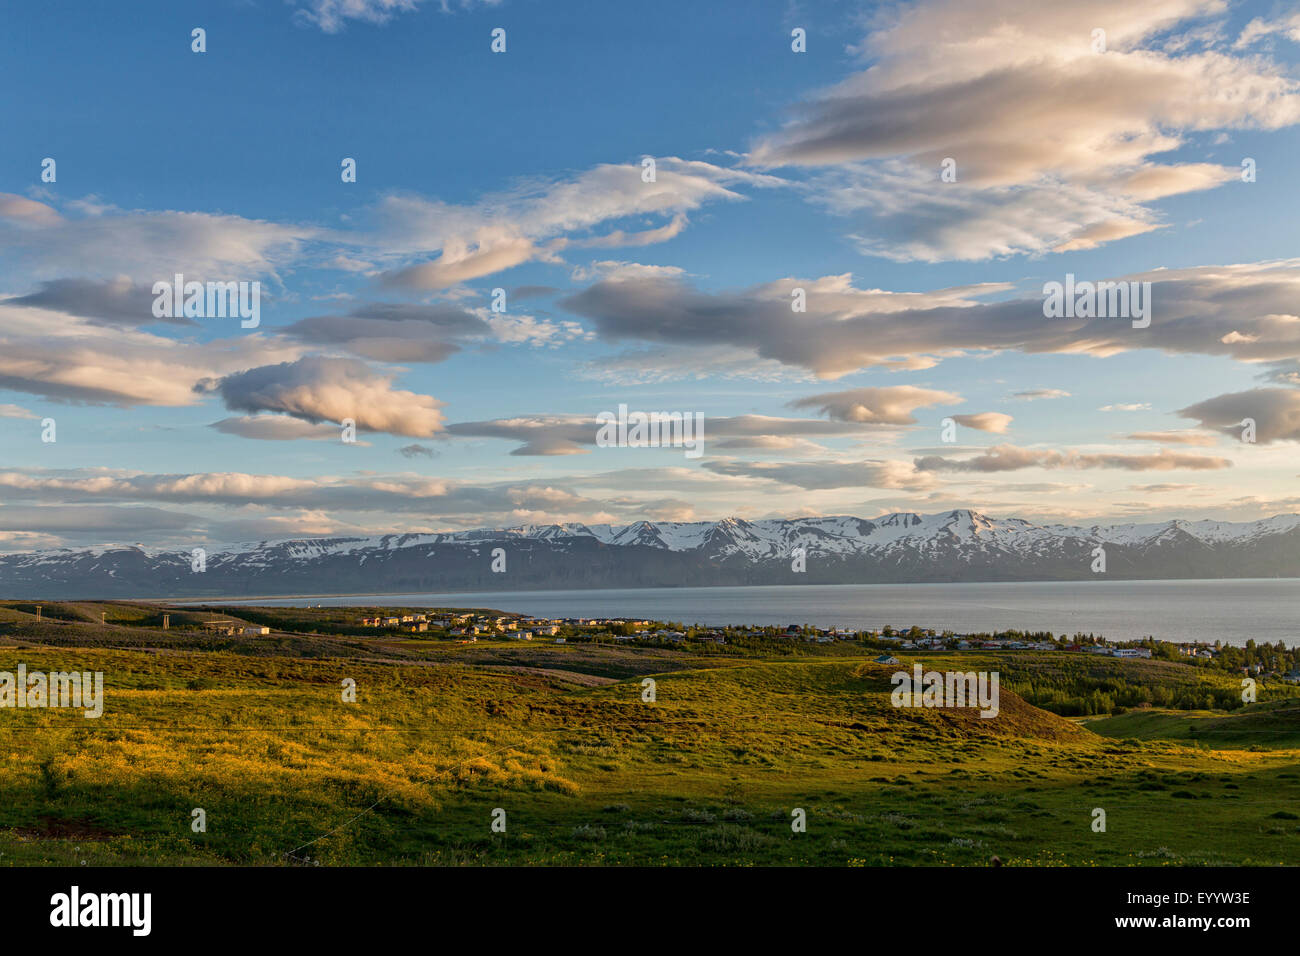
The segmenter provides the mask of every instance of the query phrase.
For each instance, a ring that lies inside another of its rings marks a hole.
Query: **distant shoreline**
[[[1300,581],[1298,576],[1273,577],[1181,578],[1051,579],[1032,581],[876,582],[790,584],[665,586],[587,588],[540,588],[504,589],[497,591],[463,591],[455,590],[416,592],[411,591],[371,592],[271,594],[244,596],[161,598],[6,598],[6,600],[97,601],[125,601],[135,603],[179,605],[194,605],[232,602],[242,604],[266,600],[272,601],[359,598],[409,597],[423,594],[444,595],[595,594],[618,591],[714,591],[744,589],[761,590],[824,588],[897,587],[937,588],[975,586],[1011,586],[1076,584],[1080,586],[1147,583],[1172,584],[1202,584],[1206,583]]]
[[[640,618],[706,626],[737,624],[767,626],[797,622],[823,627],[870,629],[904,625],[961,633],[1013,630],[1059,634],[1101,634],[1112,640],[1220,641],[1243,645],[1247,640],[1294,645],[1300,638],[1295,608],[1300,605],[1300,578],[1108,580],[1024,582],[958,582],[939,584],[827,584],[462,592],[440,591],[183,599],[149,603],[157,607],[169,604],[180,610],[202,606],[227,608],[234,614],[241,608],[299,606],[500,610],[547,617]],[[1251,608],[1243,618],[1240,608]]]

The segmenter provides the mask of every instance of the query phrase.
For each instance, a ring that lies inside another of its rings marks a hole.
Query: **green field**
[[[890,701],[892,667],[871,663],[878,652],[858,645],[757,654],[586,644],[456,643],[335,633],[266,609],[230,611],[276,628],[268,638],[215,638],[185,628],[187,618],[173,609],[171,630],[159,630],[156,609],[132,605],[46,605],[39,624],[24,604],[0,606],[0,671],[102,670],[106,686],[103,718],[60,709],[0,709],[0,864],[207,864],[986,865],[993,856],[1008,865],[1294,864],[1300,861],[1300,710],[1290,688],[1262,688],[1261,703],[1229,712],[1143,707],[1096,718],[1065,717],[1027,702],[1160,686],[1209,694],[1238,686],[1236,677],[1169,661],[1095,660],[1048,651],[899,655],[905,668],[999,671],[1002,677],[1001,712],[988,720],[969,710],[898,709]],[[356,681],[356,703],[342,701],[343,681]],[[206,833],[191,829],[196,807],[206,813]],[[646,676],[655,680],[655,702],[641,700]],[[1092,829],[1095,808],[1106,811],[1105,833]],[[806,814],[806,832],[791,830],[796,808]],[[505,810],[505,833],[491,830],[496,809]]]

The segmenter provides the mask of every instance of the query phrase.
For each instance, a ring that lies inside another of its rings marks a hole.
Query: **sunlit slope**
[[[998,718],[982,718],[974,711],[893,708],[890,667],[848,660],[748,661],[654,675],[654,702],[644,701],[643,676],[588,688],[544,675],[440,665],[400,665],[164,652],[0,648],[0,668],[102,670],[107,684],[102,719],[59,710],[4,710],[0,723],[0,861],[123,863],[433,863],[986,864],[993,854],[1008,863],[1298,862],[1296,825],[1284,815],[1300,798],[1295,752],[1215,753],[1166,742],[1119,741],[1098,736],[1002,690]],[[1090,829],[1096,806],[1110,814],[1106,834]],[[509,819],[505,834],[490,830],[497,809]],[[204,810],[207,832],[192,830],[193,810]],[[344,680],[355,681],[356,703],[343,702]],[[791,830],[795,810],[806,815],[806,831]]]
[[[1159,709],[1136,710],[1121,715],[1089,721],[1085,725],[1092,731],[1110,737],[1146,740],[1177,740],[1219,749],[1250,748],[1300,748],[1300,699],[1254,703],[1230,714],[1205,711],[1174,711]]]

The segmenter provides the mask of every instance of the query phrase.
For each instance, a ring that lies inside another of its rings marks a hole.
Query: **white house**
[[[243,634],[246,636],[260,636],[269,635],[270,631],[270,628],[266,626],[246,626],[243,630]]]

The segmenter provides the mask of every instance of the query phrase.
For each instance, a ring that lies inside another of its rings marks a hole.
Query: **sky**
[[[48,1],[6,4],[0,21],[0,423],[0,551],[131,544],[178,548],[293,537],[437,531],[573,522],[590,524],[973,510],[1051,523],[1261,518],[1300,510],[1300,250],[1296,250],[1300,140],[1300,14],[1285,4],[1173,0],[826,2],[615,3],[548,0],[245,0],[109,3]],[[704,416],[698,451],[599,441],[598,416],[619,410]],[[180,273],[184,283],[240,282],[259,293],[254,320],[158,306],[160,291]],[[1116,281],[1135,291],[1129,314],[1049,314],[1047,288]]]

